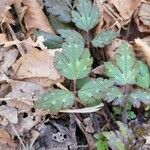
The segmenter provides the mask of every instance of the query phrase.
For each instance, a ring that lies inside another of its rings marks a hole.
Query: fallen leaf
[[[45,51],[40,51],[37,49],[33,49],[33,50],[29,52],[16,61],[16,62],[12,67],[15,73],[15,78],[17,79],[32,78],[45,77],[51,80],[58,82],[58,81],[60,78],[61,77],[57,71],[54,67],[53,65],[54,57],[49,54]]]
[[[36,0],[18,0],[20,1],[16,1],[16,5],[15,6],[21,25],[23,20],[24,20],[25,26],[26,29],[28,30],[33,29],[37,29],[47,32],[51,34],[55,34],[50,25],[47,18],[42,10],[40,6]]]
[[[10,82],[12,90],[13,91],[6,95],[6,98],[10,98],[11,99],[6,101],[8,106],[10,107],[14,107],[18,109],[18,113],[23,112],[28,112],[33,106],[33,101],[36,101],[39,97],[39,96],[43,94],[44,92],[43,88],[39,85],[33,83],[21,81],[12,81],[14,82]]]
[[[136,46],[140,48],[139,50],[143,53],[143,56],[147,63],[150,68],[150,46],[146,43],[148,42],[144,41],[144,39],[137,38],[139,39],[135,39],[135,42]],[[149,36],[149,38],[150,38],[150,37]],[[149,41],[149,43],[150,43],[150,42]]]
[[[2,49],[4,50],[0,52],[0,62],[1,60],[0,67],[1,71],[6,72],[7,71],[10,66],[11,68],[11,65],[15,62],[18,55],[18,50],[16,49],[11,49],[7,51],[7,49]]]
[[[18,120],[18,118],[17,109],[15,108],[13,108],[3,105],[1,106],[0,107],[0,116],[4,117],[5,118],[10,122],[14,124],[17,124]]]
[[[0,143],[4,144],[8,144],[9,146],[16,147],[16,144],[14,142],[11,138],[11,137],[6,130],[1,128],[0,131]]]
[[[15,0],[1,0],[0,3],[0,23],[4,22],[11,23],[12,23],[12,19],[11,21],[12,17],[8,11],[9,10],[11,5],[15,3]]]
[[[139,9],[136,15],[135,16],[135,21],[137,25],[140,32],[150,32],[150,15],[149,17],[150,11],[150,4],[146,3],[143,3],[139,8]]]
[[[127,20],[131,18],[134,12],[141,4],[141,0],[133,0],[135,1],[131,0],[111,0],[111,2],[116,8],[120,14],[121,17],[125,20]]]

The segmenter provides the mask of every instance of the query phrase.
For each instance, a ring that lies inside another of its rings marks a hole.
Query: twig
[[[9,30],[13,40],[16,41],[19,41],[16,36],[9,23],[6,23],[7,26]],[[21,44],[18,42],[19,43],[16,42],[16,45],[21,55],[24,55],[25,53],[23,49],[22,48]]]
[[[22,145],[24,150],[26,150],[26,147],[23,142],[20,136],[16,130],[13,124],[11,123],[10,123],[13,129],[19,140]]]

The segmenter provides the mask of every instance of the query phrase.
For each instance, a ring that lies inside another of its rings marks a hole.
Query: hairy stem
[[[76,80],[73,80],[73,92],[75,96],[76,94]]]

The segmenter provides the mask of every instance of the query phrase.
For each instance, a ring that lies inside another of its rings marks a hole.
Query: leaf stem
[[[73,80],[73,92],[76,97],[76,80]]]
[[[86,33],[86,39],[87,37],[86,44],[88,49],[90,49],[90,34],[88,30]]]
[[[122,114],[122,119],[123,123],[127,124],[127,99],[128,89],[128,85],[126,84],[123,86],[124,90],[124,106]]]

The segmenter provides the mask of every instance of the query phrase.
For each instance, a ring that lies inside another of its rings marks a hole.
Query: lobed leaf
[[[148,91],[143,90],[139,89],[138,89],[134,91],[129,95],[128,100],[131,101],[129,102],[133,104],[133,106],[138,108],[142,105],[140,104],[143,103],[147,105],[149,105],[150,103],[150,92]]]
[[[139,70],[136,80],[136,85],[137,85],[143,88],[148,89],[150,86],[150,75],[149,71],[148,66],[141,61],[138,61],[138,70]]]
[[[63,49],[63,51],[61,52],[57,52],[55,55],[55,60],[54,64],[55,68],[59,71],[60,74],[67,78],[72,80],[81,79],[86,77],[90,71],[90,69],[92,62],[93,62],[91,57],[90,56],[89,50],[83,47],[83,45],[77,42],[73,41],[69,41],[69,43],[64,43],[62,47]]]
[[[114,82],[115,81],[108,80],[104,80],[101,78],[97,78],[99,79],[96,79],[89,81],[83,85],[79,91],[78,90],[78,95],[80,99],[81,102],[85,105],[92,105],[96,103],[97,102],[101,103],[100,102],[100,99],[103,94],[103,92],[106,92],[109,88],[113,86]]]
[[[45,93],[41,96],[39,100],[35,105],[36,108],[45,109],[49,109],[51,113],[52,112],[58,112],[62,109],[71,108],[73,106],[74,102],[74,96],[70,91],[55,89],[57,90],[53,90],[47,93]]]
[[[106,62],[104,65],[104,71],[107,77],[114,78],[116,82],[118,85],[133,84],[135,83],[136,78],[138,71],[136,65],[136,60],[133,52],[129,47],[127,43],[123,42],[119,48],[116,51],[114,63],[110,62]]]
[[[76,25],[79,28],[85,31],[88,31],[95,27],[98,22],[99,22],[100,14],[99,10],[96,5],[92,4],[91,0],[78,0],[78,4],[76,6],[77,10],[72,11],[72,20]]]
[[[112,43],[112,41],[116,38],[117,34],[117,33],[113,31],[107,30],[108,31],[104,31],[100,32],[97,36],[96,34],[96,38],[95,36],[94,39],[92,41],[92,45],[95,47],[100,47],[101,48]]]
[[[58,17],[59,20],[65,22],[71,22],[71,0],[44,0],[44,3],[47,13],[51,14]]]
[[[67,41],[69,43],[70,40],[72,42],[73,41],[80,44],[84,46],[84,42],[85,42],[81,34],[74,30],[67,29],[69,30],[65,29],[67,30],[62,29],[58,30],[58,33],[61,34],[61,37],[66,39],[64,40]]]

